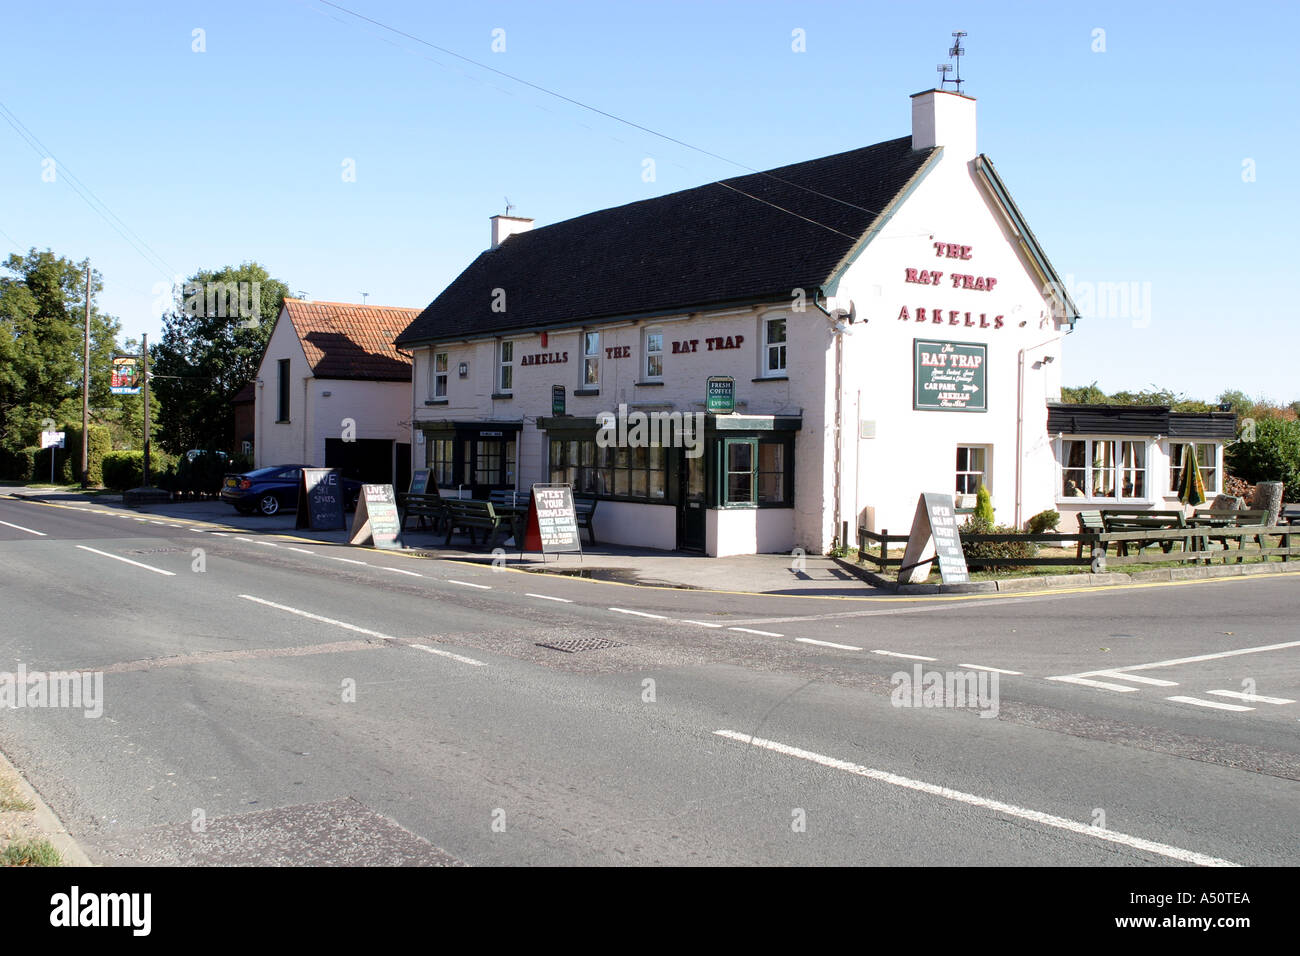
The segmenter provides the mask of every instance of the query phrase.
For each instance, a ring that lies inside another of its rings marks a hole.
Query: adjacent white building
[[[397,344],[413,353],[414,458],[447,491],[473,495],[555,479],[602,498],[594,520],[599,541],[722,555],[804,549],[820,553],[837,540],[856,541],[856,526],[906,533],[920,492],[950,492],[969,507],[980,484],[990,489],[999,522],[1015,525],[1058,503],[1057,437],[1048,431],[1048,403],[1059,400],[1063,342],[1078,314],[991,162],[977,151],[974,98],[935,89],[911,97],[912,134],[853,151],[597,212],[542,228],[518,217],[492,217],[492,245],[399,334]],[[606,446],[601,430],[607,415],[704,413],[699,447]],[[709,381],[720,376],[734,381],[734,412],[709,412]]]
[[[402,483],[410,476],[411,359],[392,344],[395,338],[418,313],[417,309],[286,299],[261,360],[256,380],[254,457],[257,467],[286,464],[334,467],[359,480]]]

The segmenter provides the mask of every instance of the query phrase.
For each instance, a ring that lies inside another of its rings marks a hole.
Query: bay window
[[[1060,446],[1061,483],[1059,497],[1066,499],[1075,498],[1125,500],[1146,500],[1148,496],[1147,471],[1147,446],[1145,440],[1099,439],[1063,439]]]

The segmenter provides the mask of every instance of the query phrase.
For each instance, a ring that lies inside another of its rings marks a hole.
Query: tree
[[[1097,385],[1095,381],[1086,386],[1076,387],[1062,387],[1061,392],[1061,399],[1062,403],[1079,404],[1104,404],[1109,402],[1107,396]]]
[[[213,271],[200,270],[179,289],[173,309],[164,317],[161,341],[151,347],[151,387],[159,397],[161,407],[157,418],[159,443],[168,451],[178,455],[190,449],[226,449],[233,443],[233,419],[229,401],[256,374],[265,346],[290,287],[272,277],[260,264],[250,262]]]
[[[1227,460],[1231,474],[1253,484],[1263,481],[1282,481],[1285,485],[1284,500],[1291,501],[1300,500],[1300,422],[1270,416],[1258,418],[1255,422],[1253,432],[1244,434],[1227,448]]]

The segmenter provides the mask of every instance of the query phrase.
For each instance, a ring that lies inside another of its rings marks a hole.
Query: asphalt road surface
[[[0,748],[21,768],[97,863],[198,863],[1068,865],[1296,865],[1300,791],[1300,577],[1288,575],[1006,597],[829,599],[635,587],[388,553],[111,511],[0,499],[0,671],[102,673],[102,697],[92,706],[0,709]]]

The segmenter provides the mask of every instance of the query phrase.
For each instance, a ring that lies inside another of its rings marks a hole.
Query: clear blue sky
[[[340,0],[342,5],[482,62],[752,167],[768,168],[908,134],[909,94],[933,86],[953,29],[966,29],[965,91],[979,98],[980,138],[1058,270],[1076,283],[1149,282],[1150,316],[1085,315],[1063,356],[1067,383],[1136,390],[1154,384],[1210,399],[1225,387],[1286,401],[1299,399],[1294,259],[1300,210],[1297,4],[932,3],[611,2],[426,3],[409,0]],[[60,179],[42,183],[41,156],[0,121],[0,251],[48,248],[76,259],[89,256],[106,281],[101,307],[121,318],[125,334],[157,333],[155,282],[251,259],[313,298],[423,307],[488,243],[489,215],[504,211],[504,196],[540,224],[738,174],[741,169],[610,121],[339,13],[314,0],[66,3],[24,3],[8,11],[0,44],[0,101],[166,263],[151,266]],[[806,53],[790,49],[795,28],[806,31]],[[195,28],[205,30],[206,53],[191,52]],[[506,52],[490,49],[496,28],[505,29]],[[641,179],[646,157],[656,160],[656,181]],[[343,182],[343,160],[355,160],[356,182]],[[1242,182],[1245,159],[1255,162],[1255,182]],[[1105,52],[1093,52],[1097,28],[1104,30]]]

